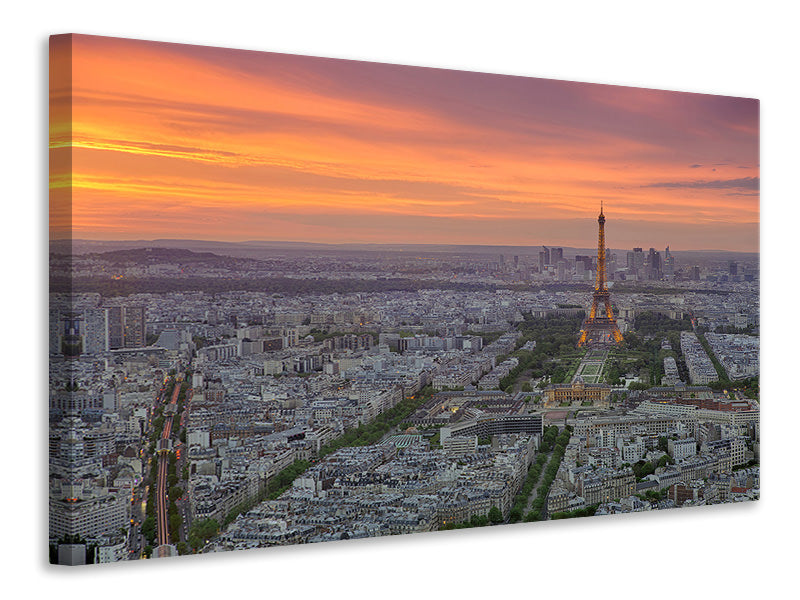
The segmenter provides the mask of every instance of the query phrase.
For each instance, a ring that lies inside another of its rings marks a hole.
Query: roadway
[[[167,445],[171,435],[174,416],[170,415],[165,420],[164,427],[161,438],[164,449],[159,451],[156,495],[157,541],[159,545],[166,545],[170,543],[169,538],[169,527],[167,509],[168,505],[167,490],[167,475],[169,459],[169,452]],[[180,391],[180,382],[176,382],[169,405],[176,405]]]
[[[139,486],[134,492],[131,499],[132,504],[131,509],[131,526],[129,530],[129,537],[128,541],[129,549],[129,559],[133,560],[141,558],[147,542],[141,528],[145,518],[146,497],[148,496],[149,486]],[[158,405],[163,401],[165,389],[163,385],[156,396],[150,413],[153,414]],[[148,479],[151,467],[148,460],[144,460],[143,481]],[[140,449],[140,455],[144,458],[144,449]]]

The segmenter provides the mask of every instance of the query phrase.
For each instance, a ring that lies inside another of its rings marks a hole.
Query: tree
[[[646,390],[650,388],[651,386],[650,384],[638,382],[631,382],[627,388],[631,391],[642,390]]]
[[[503,522],[503,517],[501,511],[496,506],[492,506],[488,514],[489,521],[493,524],[497,524]]]
[[[641,344],[639,337],[635,334],[630,331],[623,334],[623,340],[627,348],[632,350],[638,348]]]
[[[151,515],[146,517],[142,524],[141,530],[146,539],[151,543],[155,540],[156,536],[156,521],[155,516]]]
[[[541,520],[541,518],[540,514],[538,510],[532,510],[525,515],[524,520],[526,522],[532,522]]]
[[[655,472],[655,467],[652,463],[641,460],[634,464],[632,468],[637,481],[642,479]]]
[[[169,515],[168,521],[170,533],[173,537],[177,537],[179,529],[182,523],[182,518],[178,513]]]
[[[219,523],[214,519],[203,519],[192,522],[187,538],[191,547],[196,550],[201,548],[205,543],[205,541],[216,536],[219,529]]]
[[[483,515],[473,515],[470,519],[468,525],[471,527],[478,527],[485,526],[489,523],[487,516]]]

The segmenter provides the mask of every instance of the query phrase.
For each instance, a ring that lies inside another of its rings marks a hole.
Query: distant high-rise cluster
[[[539,252],[539,272],[544,273],[548,272],[552,273],[557,281],[568,281],[573,279],[574,268],[574,262],[564,257],[563,248],[550,248],[543,246],[543,250]]]
[[[669,246],[667,246],[664,252],[663,259],[661,253],[651,247],[646,255],[641,247],[634,248],[627,252],[626,273],[626,279],[641,280],[672,281],[675,276],[675,258],[670,252]]]

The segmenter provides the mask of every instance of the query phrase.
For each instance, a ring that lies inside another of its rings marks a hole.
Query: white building
[[[668,439],[668,451],[671,457],[675,460],[681,460],[697,454],[697,449],[696,440],[693,438],[689,438],[685,439]]]
[[[633,464],[640,460],[644,455],[646,450],[644,440],[641,436],[636,436],[632,437],[618,438],[617,442],[617,446],[621,453],[621,459],[623,463],[628,463]]]

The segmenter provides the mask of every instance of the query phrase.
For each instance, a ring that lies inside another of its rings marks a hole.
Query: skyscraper
[[[108,345],[110,349],[144,347],[146,338],[145,306],[108,306]]]
[[[137,348],[145,346],[146,335],[145,306],[131,306],[125,308],[125,321],[124,342],[126,348]]]
[[[674,279],[675,267],[675,258],[671,255],[669,246],[667,246],[665,250],[665,255],[663,271],[664,279],[671,281]]]
[[[582,260],[576,260],[575,265],[575,275],[577,280],[583,280],[585,276],[586,269],[585,264]]]
[[[567,279],[566,273],[567,265],[566,261],[560,259],[557,263],[557,281],[566,281]]]
[[[643,249],[640,247],[636,248],[633,248],[634,261],[633,261],[635,270],[644,266],[644,256]]]
[[[662,277],[662,270],[660,253],[653,248],[650,248],[647,259],[647,278],[653,280],[660,280]]]
[[[108,327],[108,310],[103,308],[91,308],[83,310],[85,327],[84,338],[84,352],[92,354],[105,352],[109,350]]]
[[[539,254],[540,270],[544,272],[544,267],[551,265],[550,258],[550,250],[546,246],[542,246],[543,250]]]

